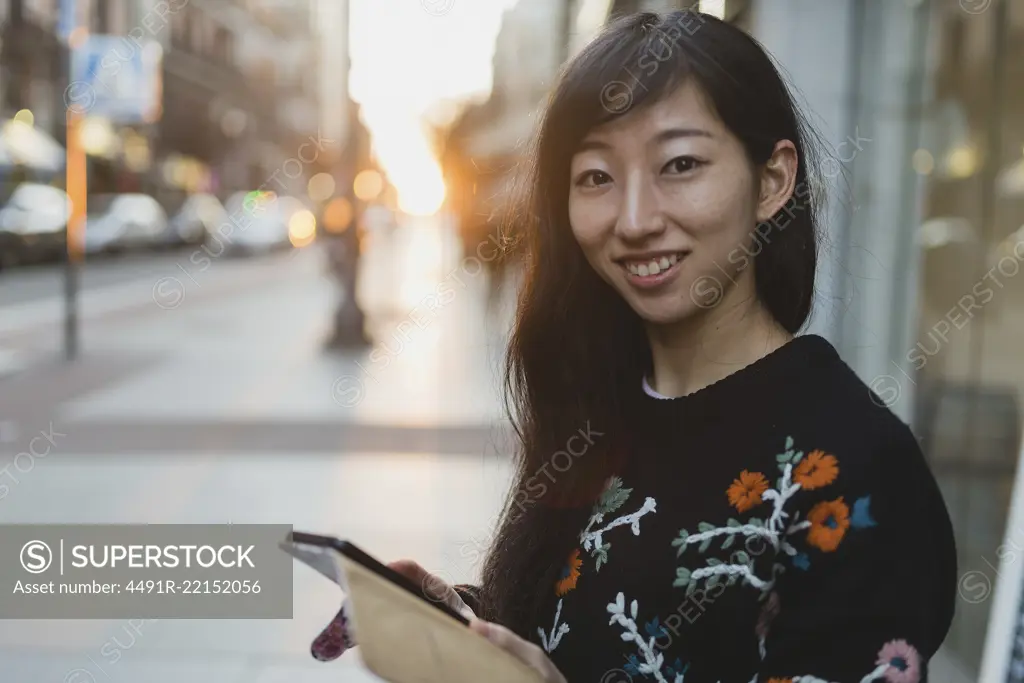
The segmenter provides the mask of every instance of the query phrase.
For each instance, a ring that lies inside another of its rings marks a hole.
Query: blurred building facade
[[[491,97],[482,104],[468,108],[450,131],[442,161],[449,190],[448,206],[458,217],[466,250],[472,252],[481,241],[496,231],[509,198],[515,167],[522,157],[537,125],[537,116],[567,54],[566,34],[573,3],[569,0],[522,0],[505,12],[496,42],[493,64],[493,87]]]
[[[222,195],[264,186],[301,197],[310,176],[339,162],[344,140],[320,135],[322,71],[340,66],[325,64],[318,22],[318,0],[176,0],[77,0],[78,21],[92,34],[122,36],[124,43],[110,59],[124,61],[150,40],[162,47],[160,82],[162,109],[156,120],[127,125],[101,120],[89,120],[90,191],[146,191],[171,206],[188,192],[211,192]],[[31,110],[36,127],[50,131],[59,142],[65,143],[64,101],[67,51],[59,32],[61,0],[0,0],[0,116],[8,118],[20,110]],[[337,33],[345,33],[345,24],[334,27]]]
[[[312,136],[316,140],[319,112],[319,45],[313,31],[315,15],[312,0],[297,0],[285,6],[272,0],[233,0],[229,2],[198,2],[194,0],[173,15],[165,61],[164,151],[179,151],[199,158],[216,169],[217,186],[234,190],[254,189],[269,182],[276,191],[300,196],[310,175],[311,165],[338,151],[325,144],[299,157],[299,149]],[[284,164],[290,160],[299,160],[285,169]],[[196,124],[202,122],[203,132],[196,131]]]
[[[773,54],[827,148],[820,174],[827,189],[817,298],[808,331],[824,335],[891,409],[912,425],[941,484],[954,521],[963,576],[976,572],[992,587],[1008,561],[1007,544],[1024,521],[1009,521],[1024,420],[1024,237],[1024,4],[1018,0],[829,0],[706,0],[696,5],[749,31]],[[496,55],[494,92],[489,101],[466,112],[454,131],[446,164],[457,212],[470,222],[471,236],[495,227],[494,209],[506,199],[508,174],[520,157],[561,59],[578,51],[611,18],[622,13],[692,8],[690,0],[572,0],[540,6],[525,0],[508,14]],[[994,597],[960,600],[956,620],[943,654],[956,680],[1004,680],[1009,621]],[[561,47],[552,46],[551,26],[562,25]],[[521,74],[507,74],[510,54]],[[1016,679],[1024,681],[1024,661]]]
[[[31,111],[30,118],[39,130],[63,143],[63,112],[60,103],[61,92],[58,87],[65,51],[54,29],[54,17],[46,3],[28,0],[0,0],[0,125],[4,125],[18,112],[23,112],[22,117]],[[43,171],[34,168],[16,167],[0,173],[0,204],[4,204],[19,182],[30,180],[50,181],[58,171],[52,168]]]

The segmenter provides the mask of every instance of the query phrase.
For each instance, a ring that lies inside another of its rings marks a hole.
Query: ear
[[[776,143],[771,156],[760,170],[760,189],[757,210],[757,222],[769,221],[791,198],[795,190],[797,172],[799,161],[795,146],[790,140],[781,140]]]

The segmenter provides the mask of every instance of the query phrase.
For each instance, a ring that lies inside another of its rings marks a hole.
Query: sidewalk
[[[52,453],[22,463],[0,504],[0,523],[93,522],[118,523],[290,523],[296,528],[347,537],[386,561],[408,556],[454,582],[474,580],[509,477],[507,458],[497,456],[489,431],[503,420],[497,390],[506,318],[489,322],[484,312],[486,278],[459,272],[460,264],[421,224],[395,234],[395,243],[371,245],[364,271],[364,294],[378,346],[358,353],[328,354],[322,350],[337,293],[318,251],[310,249],[275,261],[230,262],[174,308],[162,309],[149,298],[154,282],[119,285],[125,304],[116,310],[97,310],[83,321],[83,358],[71,367],[59,360],[59,336],[32,337],[25,348],[53,359],[0,381],[0,411],[14,440],[0,444],[0,468],[9,464],[35,434],[51,425],[60,434]],[[373,681],[354,652],[331,664],[316,663],[308,654],[309,643],[339,608],[340,591],[310,569],[295,567],[293,620],[263,621],[0,621],[0,679],[7,683],[181,683],[287,683],[311,681]],[[423,302],[453,270],[462,280],[450,298],[427,314]],[[103,655],[115,638],[122,656],[115,664]]]
[[[24,369],[25,364],[19,353],[11,349],[0,346],[0,379],[10,376]]]
[[[166,310],[143,298],[125,313],[87,316],[82,325],[83,358],[75,365],[87,369],[120,360],[140,366],[80,394],[54,398],[58,405],[38,405],[36,417],[72,424],[123,426],[135,424],[297,424],[477,428],[503,420],[498,391],[508,319],[490,320],[485,316],[486,276],[461,266],[423,226],[412,225],[394,236],[392,244],[371,244],[364,267],[361,294],[377,344],[360,352],[332,353],[323,349],[338,292],[317,249],[249,266],[252,271],[273,271],[273,278],[259,280],[250,271],[238,274],[247,285],[222,294],[210,283],[201,294],[187,295],[178,307]],[[49,384],[64,382],[56,328],[32,342],[30,350],[50,356],[49,368],[38,382],[30,378],[22,380],[17,404],[23,405]],[[134,287],[137,292],[152,292],[153,283],[146,281]],[[3,406],[4,385],[0,385],[0,409],[19,410],[18,406]],[[68,376],[84,369],[67,369]],[[238,262],[223,265],[237,270]]]
[[[0,522],[58,523],[72,519],[84,523],[292,523],[296,529],[339,535],[351,539],[385,561],[407,556],[452,581],[474,580],[479,568],[467,551],[485,543],[508,471],[504,463],[463,456],[349,453],[341,459],[295,453],[286,458],[197,457],[184,454],[135,458],[129,455],[99,460],[65,457],[59,453],[39,462],[0,505]],[[285,621],[171,620],[144,623],[135,634],[128,620],[86,621],[0,621],[0,677],[6,683],[70,682],[157,683],[173,682],[248,683],[376,680],[363,670],[355,652],[330,665],[316,662],[308,654],[309,643],[336,612],[341,596],[336,586],[306,567],[296,564],[294,579],[294,618]],[[115,637],[123,656],[113,665],[100,652]]]

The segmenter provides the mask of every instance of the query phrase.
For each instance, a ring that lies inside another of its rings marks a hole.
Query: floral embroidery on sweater
[[[679,658],[672,664],[666,667],[664,661],[664,656],[656,645],[657,638],[665,634],[665,630],[659,625],[657,617],[645,627],[649,640],[645,640],[638,631],[636,621],[638,614],[638,604],[636,600],[631,601],[627,615],[624,594],[619,592],[614,603],[609,603],[606,608],[611,615],[609,625],[617,623],[623,627],[622,640],[626,642],[632,641],[637,645],[638,655],[630,655],[625,671],[631,676],[638,674],[646,676],[653,676],[658,683],[668,683],[667,675],[672,677],[673,683],[682,683],[689,665],[683,666]]]
[[[860,679],[860,683],[872,683],[876,681],[884,680],[888,683],[919,683],[921,676],[921,657],[915,648],[902,639],[886,642],[877,655],[876,668]],[[781,683],[829,683],[821,678],[806,675],[789,678],[770,678],[768,683],[776,682]]]
[[[632,513],[615,518],[605,524],[605,518],[620,510],[628,501],[633,489],[624,487],[620,477],[612,477],[596,503],[586,527],[580,535],[581,548],[596,560],[594,571],[599,571],[602,565],[607,563],[611,542],[604,542],[604,534],[615,528],[628,525],[635,536],[639,535],[641,517],[656,511],[656,500],[648,496],[641,507]],[[550,653],[560,644],[563,636],[570,632],[570,626],[560,620],[564,596],[576,589],[583,563],[579,547],[571,553],[560,577],[555,583],[555,593],[559,598],[550,634],[543,628],[537,629],[543,649]]]
[[[762,473],[752,473],[744,469],[726,492],[731,505],[735,506],[740,513],[745,512],[762,503],[762,495],[770,488],[767,480]]]
[[[798,511],[792,518],[786,504],[799,492],[824,488],[838,480],[840,469],[837,457],[817,448],[806,454],[796,449],[792,436],[786,438],[784,451],[775,457],[780,473],[773,488],[763,473],[743,470],[726,491],[728,503],[743,515],[768,503],[772,507],[762,516],[752,517],[743,522],[729,517],[725,526],[718,527],[707,522],[699,522],[696,534],[683,528],[672,542],[679,558],[691,546],[696,545],[699,553],[706,554],[716,540],[721,540],[720,550],[729,550],[739,537],[747,550],[734,550],[727,561],[709,556],[701,567],[678,566],[673,586],[686,588],[688,595],[694,593],[701,582],[712,588],[722,582],[732,585],[741,580],[760,591],[763,601],[774,587],[778,575],[786,571],[786,566],[779,562],[773,563],[768,576],[758,575],[752,555],[759,555],[768,545],[774,551],[790,557],[792,566],[806,571],[810,566],[810,555],[797,549],[791,541],[793,535],[806,531],[806,544],[823,552],[835,552],[849,530],[874,526],[869,510],[870,495],[856,500],[852,514],[843,497],[817,503],[808,513],[806,519],[800,521]],[[751,548],[752,541],[759,550]]]
[[[575,549],[570,555],[561,577],[556,583],[555,593],[560,599],[569,592],[575,590],[583,561],[579,558],[580,549]],[[543,648],[548,652],[553,651],[561,641],[562,637],[570,631],[570,627],[564,623],[559,623],[564,600],[559,599],[550,636],[540,627],[538,631]]]
[[[570,628],[568,624],[559,622],[563,605],[563,601],[561,598],[558,602],[550,637],[548,636],[543,628],[538,628],[538,631],[543,649],[549,653],[555,650],[560,643],[563,636],[569,632]]]
[[[627,502],[632,490],[623,487],[622,479],[613,476],[597,503],[587,525],[580,538],[584,550],[589,551],[592,557],[596,558],[595,571],[599,571],[602,565],[607,562],[611,543],[603,543],[603,534],[616,527],[629,524],[634,536],[640,534],[639,523],[641,518],[648,513],[657,511],[655,498],[647,497],[641,508],[630,514],[616,518],[602,527],[594,529],[595,525],[602,524],[606,516],[618,510]]]
[[[556,595],[562,597],[570,591],[576,588],[578,578],[580,577],[580,569],[583,562],[580,558],[580,550],[577,548],[572,552],[564,569],[561,577],[556,584]]]

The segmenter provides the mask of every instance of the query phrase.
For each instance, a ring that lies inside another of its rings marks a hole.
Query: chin
[[[672,291],[653,299],[639,298],[634,295],[623,297],[635,313],[646,323],[657,325],[668,325],[675,324],[700,315],[704,309],[697,305],[686,292],[673,289]]]

